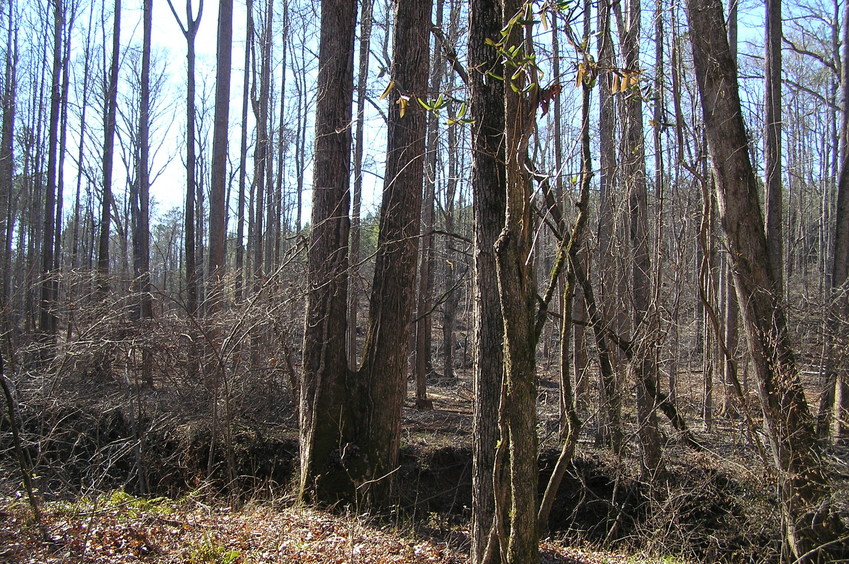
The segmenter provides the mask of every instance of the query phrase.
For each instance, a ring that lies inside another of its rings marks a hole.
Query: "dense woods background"
[[[1,0],[0,5],[0,263],[0,337],[8,411],[1,422],[5,489],[26,491],[37,520],[39,503],[121,487],[140,495],[178,494],[201,486],[233,502],[281,491],[318,506],[430,518],[465,533],[458,545],[476,563],[539,561],[540,538],[612,544],[699,560],[826,561],[847,557],[849,394],[849,11],[839,0],[752,3],[604,1],[410,0],[221,0],[212,16],[203,1]]]

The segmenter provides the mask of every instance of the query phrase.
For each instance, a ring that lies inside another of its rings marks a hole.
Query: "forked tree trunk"
[[[805,560],[824,560],[845,555],[844,526],[830,504],[831,487],[821,459],[821,452],[791,346],[783,307],[777,288],[761,217],[758,195],[759,188],[748,152],[748,140],[742,117],[736,72],[727,42],[722,5],[719,0],[689,0],[687,4],[695,68],[714,174],[721,221],[733,260],[735,285],[753,365],[757,376],[765,424],[779,478],[778,489],[786,540],[794,558]]]
[[[182,23],[173,5],[172,0],[168,0],[168,4],[186,40],[187,49],[186,132],[186,186],[184,228],[184,247],[185,255],[183,259],[186,283],[186,310],[189,315],[196,315],[198,307],[198,272],[196,264],[195,239],[195,199],[197,162],[196,155],[195,124],[196,120],[195,99],[196,84],[195,69],[195,39],[202,14],[202,1],[195,16],[191,0],[186,1],[186,24]]]
[[[420,234],[425,140],[425,114],[415,99],[426,97],[429,63],[429,44],[432,0],[413,3],[406,0],[396,0],[394,7],[392,82],[396,85],[389,97],[387,158],[368,325],[362,365],[356,376],[362,399],[356,423],[364,468],[354,479],[368,480],[369,485],[361,491],[370,503],[385,504],[394,484],[400,446],[400,427],[408,370],[407,354],[412,327],[418,247],[418,238]]]

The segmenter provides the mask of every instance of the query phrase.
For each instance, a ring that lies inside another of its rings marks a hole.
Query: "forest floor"
[[[433,379],[429,391],[435,409],[419,412],[411,399],[405,407],[397,511],[381,516],[363,514],[353,506],[324,512],[296,505],[291,481],[297,466],[297,442],[291,403],[275,401],[276,414],[261,418],[262,406],[254,402],[232,426],[236,486],[225,484],[221,448],[211,457],[209,422],[186,405],[175,411],[175,394],[162,388],[137,396],[136,410],[147,427],[144,442],[144,488],[140,487],[138,450],[134,455],[133,424],[125,387],[115,381],[51,391],[49,398],[35,393],[20,403],[31,444],[40,439],[36,472],[43,516],[38,526],[21,491],[19,474],[4,426],[0,448],[0,562],[284,562],[466,562],[468,555],[468,524],[471,501],[471,382],[463,370],[457,380]],[[575,459],[563,483],[552,516],[550,535],[542,542],[543,563],[644,562],[768,562],[778,560],[780,519],[770,475],[741,419],[715,417],[710,432],[704,431],[700,410],[701,374],[679,383],[678,407],[703,449],[697,451],[683,445],[666,421],[662,421],[667,472],[660,485],[640,482],[638,452],[634,430],[628,429],[628,445],[619,460],[592,441],[597,418],[590,405],[583,411],[585,422]],[[540,380],[540,488],[544,488],[559,449],[558,389],[552,376]],[[827,459],[844,519],[849,523],[849,448],[830,448]]]

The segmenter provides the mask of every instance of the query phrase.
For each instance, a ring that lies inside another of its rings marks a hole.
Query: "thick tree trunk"
[[[503,76],[503,65],[494,48],[485,41],[497,37],[501,28],[501,13],[499,0],[471,0],[469,8],[469,37],[468,41],[469,63],[470,115],[474,122],[472,126],[472,187],[474,202],[474,252],[475,284],[474,291],[475,355],[473,371],[473,384],[475,400],[473,416],[473,447],[471,563],[483,564],[495,517],[495,496],[493,485],[496,446],[498,439],[498,411],[503,370],[502,359],[503,324],[498,293],[494,246],[505,215],[504,126],[503,83],[485,75],[489,68],[496,75]],[[499,562],[497,550],[489,562]]]
[[[764,419],[779,477],[779,497],[782,509],[785,537],[794,558],[824,560],[838,555],[846,547],[837,542],[845,532],[843,524],[831,508],[829,479],[824,470],[812,417],[807,404],[788,335],[784,310],[777,288],[763,225],[758,198],[758,185],[748,152],[748,140],[743,122],[736,73],[727,42],[722,6],[719,0],[689,0],[687,4],[695,66],[715,180],[721,220],[733,260],[735,285],[745,327],[752,361],[758,380]]]
[[[358,384],[363,393],[364,405],[360,406],[359,420],[362,454],[367,463],[367,472],[359,477],[370,481],[368,494],[372,502],[385,503],[394,480],[391,474],[396,470],[400,445],[400,430],[408,367],[407,354],[410,338],[414,305],[418,242],[420,232],[423,177],[423,156],[425,152],[425,114],[414,98],[426,96],[429,64],[429,44],[432,2],[428,0],[412,3],[405,0],[396,0],[395,5],[392,77],[396,89],[389,96],[387,156],[373,288],[370,303],[369,320]]]
[[[300,395],[300,498],[325,503],[334,503],[341,499],[354,499],[356,493],[349,477],[350,465],[356,461],[357,449],[347,410],[356,408],[346,354],[347,263],[349,228],[349,190],[353,77],[353,49],[356,19],[356,0],[322,0],[319,52],[318,94],[315,123],[316,131],[312,225],[308,255],[308,285],[303,352],[303,372]]]

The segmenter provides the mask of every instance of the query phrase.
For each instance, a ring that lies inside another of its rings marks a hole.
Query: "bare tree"
[[[186,1],[186,22],[184,26],[171,1],[168,4],[186,40],[187,47],[186,136],[186,195],[184,231],[186,285],[187,297],[187,311],[193,316],[198,308],[198,281],[197,262],[195,250],[195,191],[197,186],[196,175],[197,166],[196,151],[196,110],[195,41],[203,10],[203,0],[200,1],[196,16],[191,1]]]
[[[108,290],[109,282],[108,278],[110,263],[109,254],[112,199],[112,185],[115,131],[116,127],[117,98],[120,48],[121,0],[115,0],[114,6],[111,62],[106,92],[104,123],[104,140],[102,164],[103,176],[100,228],[97,266],[98,270],[100,291],[105,294]]]
[[[748,141],[743,121],[735,69],[727,40],[722,5],[718,0],[689,0],[687,4],[694,60],[721,219],[733,261],[736,292],[741,308],[753,365],[758,378],[762,410],[778,476],[778,488],[785,538],[794,558],[820,560],[839,555],[845,548],[840,540],[846,529],[829,502],[830,489],[829,480],[822,464],[819,445],[789,338],[784,310],[771,263],[758,198],[758,184],[749,158]]]

